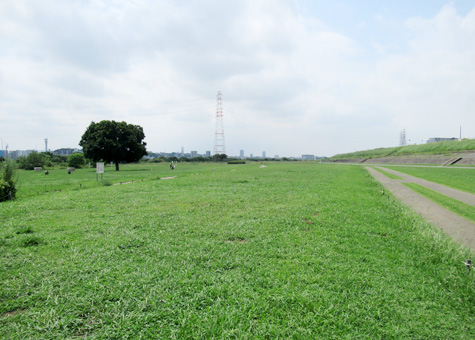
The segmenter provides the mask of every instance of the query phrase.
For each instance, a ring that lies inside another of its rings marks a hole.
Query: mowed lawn
[[[387,195],[382,195],[380,185],[370,177],[365,169],[357,166],[304,163],[266,163],[266,167],[253,163],[244,165],[182,164],[173,172],[162,167],[159,177],[178,176],[171,179],[149,179],[128,184],[49,193],[0,204],[0,339],[206,339],[220,338],[252,339],[475,339],[475,276],[462,263],[473,254],[453,243]]]

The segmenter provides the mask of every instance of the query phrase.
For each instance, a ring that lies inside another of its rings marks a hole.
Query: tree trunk
[[[116,171],[119,171],[119,162],[115,162]]]

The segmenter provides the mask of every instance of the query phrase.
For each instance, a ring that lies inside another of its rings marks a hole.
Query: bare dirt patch
[[[25,313],[27,311],[25,310],[20,310],[21,309],[17,310],[11,311],[1,314],[0,317],[1,318],[11,317],[16,315]]]
[[[133,181],[129,181],[127,182],[123,182],[115,183],[112,185],[117,185],[128,184],[133,183]]]

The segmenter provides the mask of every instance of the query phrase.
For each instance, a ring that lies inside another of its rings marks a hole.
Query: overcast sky
[[[324,156],[364,149],[399,145],[400,132],[405,128],[408,143],[421,143],[432,137],[459,137],[461,125],[462,137],[475,138],[475,5],[473,0],[408,0],[390,1],[368,0],[243,0],[235,1],[213,0],[104,0],[0,1],[0,144],[10,150],[35,149],[44,152],[44,137],[49,139],[48,149],[77,147],[82,134],[92,121],[113,120],[141,125],[144,129],[148,151],[155,151],[213,151],[217,91],[222,91],[226,150],[228,155],[239,155],[239,149],[258,156],[265,150],[268,156],[299,156],[306,153]]]

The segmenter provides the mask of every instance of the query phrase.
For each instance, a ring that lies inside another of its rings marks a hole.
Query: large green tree
[[[126,122],[120,122],[104,120],[98,123],[91,122],[81,139],[79,145],[83,147],[84,156],[95,161],[114,162],[118,172],[120,162],[135,162],[139,160],[144,156],[147,155],[146,144],[143,140],[145,137],[142,127],[138,125],[127,124]]]

